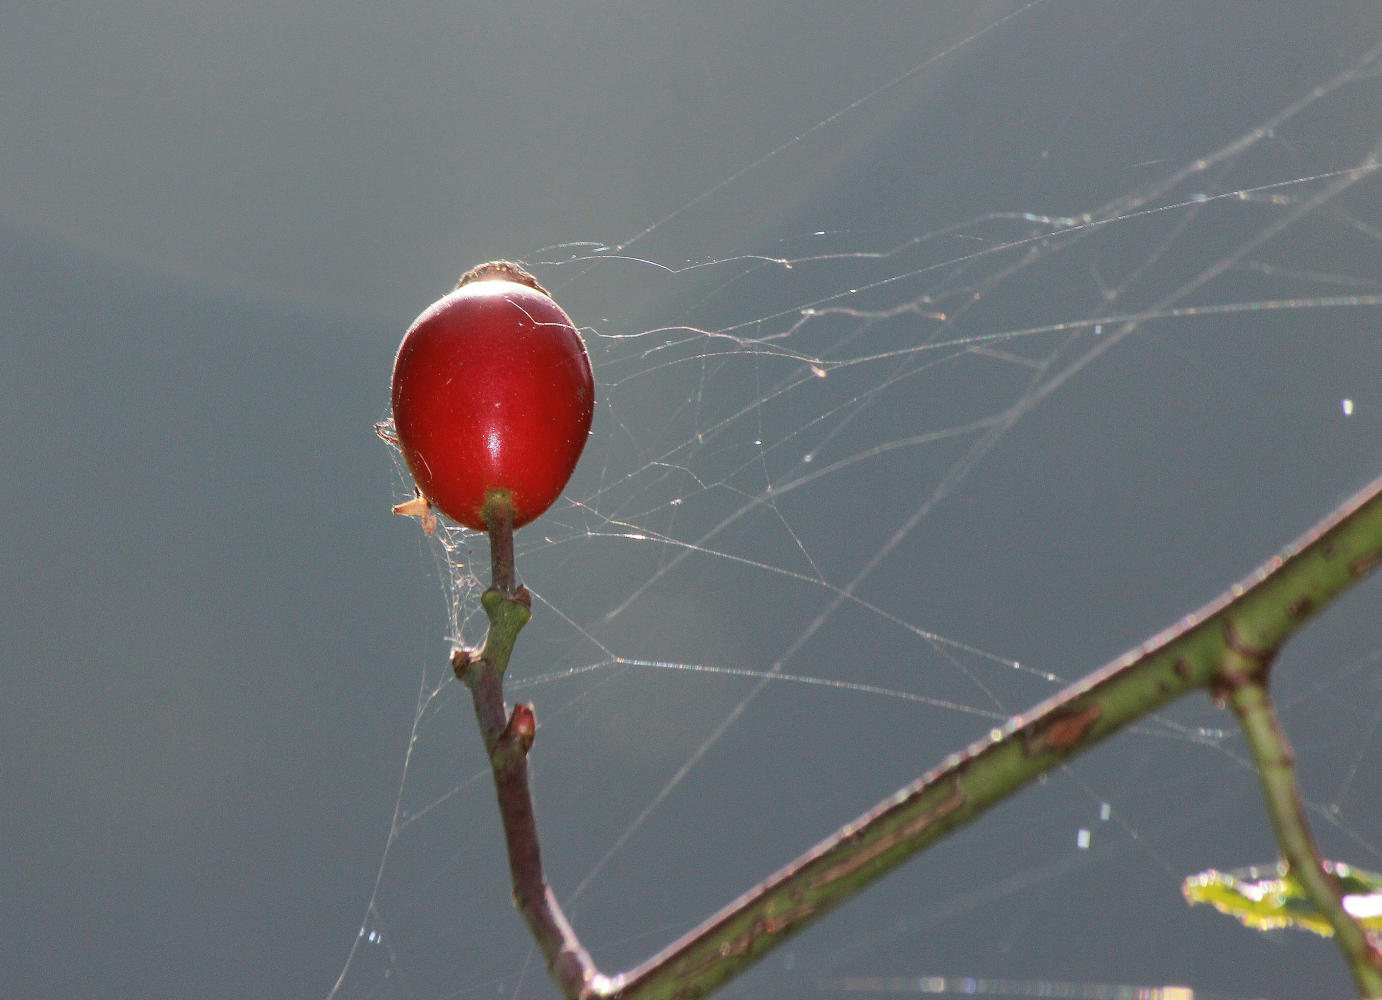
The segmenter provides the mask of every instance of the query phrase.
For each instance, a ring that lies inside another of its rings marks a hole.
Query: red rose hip
[[[455,290],[422,312],[404,336],[395,359],[392,384],[392,410],[398,444],[423,499],[455,521],[474,530],[486,530],[484,510],[487,501],[509,499],[516,529],[544,513],[564,490],[586,443],[593,415],[594,391],[591,369],[583,341],[570,318],[528,273],[508,262],[492,262],[465,274]]]

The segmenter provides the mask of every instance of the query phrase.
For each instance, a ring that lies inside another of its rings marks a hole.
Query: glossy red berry
[[[594,385],[586,348],[571,319],[532,277],[512,263],[493,262],[467,273],[453,292],[434,303],[418,317],[403,338],[396,357],[392,383],[392,410],[398,444],[423,499],[459,524],[484,531],[486,501],[507,496],[514,513],[514,527],[521,527],[546,511],[563,491],[585,446],[593,415]]]

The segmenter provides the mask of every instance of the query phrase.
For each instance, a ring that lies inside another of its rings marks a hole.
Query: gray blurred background
[[[552,997],[509,901],[492,795],[465,693],[446,681],[448,636],[479,642],[473,586],[412,523],[387,514],[409,487],[371,425],[387,417],[389,364],[403,330],[462,270],[496,256],[525,260],[587,332],[600,398],[592,441],[563,502],[519,537],[519,574],[539,597],[511,678],[543,723],[533,761],[550,878],[606,971],[631,965],[943,756],[1208,600],[1382,470],[1382,218],[1374,154],[1382,135],[1382,9],[1370,2],[703,3],[277,4],[10,4],[0,32],[0,391],[7,504],[0,526],[6,716],[0,786],[0,997]],[[833,997],[918,995],[927,976],[976,977],[971,994],[1113,996],[1117,984],[1192,986],[1195,997],[1318,997],[1350,989],[1331,944],[1299,933],[1256,934],[1180,900],[1184,875],[1273,859],[1266,820],[1230,718],[1197,697],[1055,774],[782,948],[726,995]],[[1375,579],[1332,609],[1287,651],[1274,680],[1326,854],[1382,871],[1382,644]],[[451,558],[486,565],[484,539],[460,536]]]

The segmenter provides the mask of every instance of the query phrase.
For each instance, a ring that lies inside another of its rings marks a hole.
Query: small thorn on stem
[[[536,719],[531,704],[519,704],[514,708],[500,740],[508,741],[517,745],[521,752],[526,756],[535,741]]]

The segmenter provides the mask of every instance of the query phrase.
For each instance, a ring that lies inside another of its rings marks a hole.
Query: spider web
[[[585,329],[600,399],[593,438],[564,499],[517,539],[517,568],[535,603],[507,682],[510,699],[534,702],[541,727],[532,763],[548,876],[596,962],[610,974],[636,963],[876,801],[993,727],[1216,595],[1382,468],[1382,214],[1377,173],[1382,134],[1378,20],[1303,50],[1299,74],[1245,84],[1208,73],[1179,97],[1195,119],[1163,119],[1158,94],[1127,106],[1140,72],[1213,63],[1162,4],[1127,17],[1115,46],[1089,53],[1058,4],[1031,3],[962,38],[936,42],[915,66],[622,241],[536,248],[525,261]],[[1350,988],[1333,946],[1303,934],[1254,934],[1181,901],[1184,875],[1272,860],[1275,853],[1247,755],[1228,716],[1194,696],[1077,760],[914,861],[780,949],[723,995],[1317,996]],[[418,665],[418,701],[376,883],[332,998],[529,997],[555,994],[512,906],[493,796],[466,692],[450,675],[447,646],[481,641],[486,540],[453,527],[429,542],[447,614],[419,613],[437,645]],[[1325,855],[1366,867],[1382,866],[1376,770],[1382,759],[1382,647],[1375,581],[1340,603],[1287,648],[1273,680]],[[1034,37],[1066,31],[1072,67],[1022,61]],[[963,128],[938,126],[946,107],[994,90]],[[1030,97],[1011,81],[1036,73]]]

